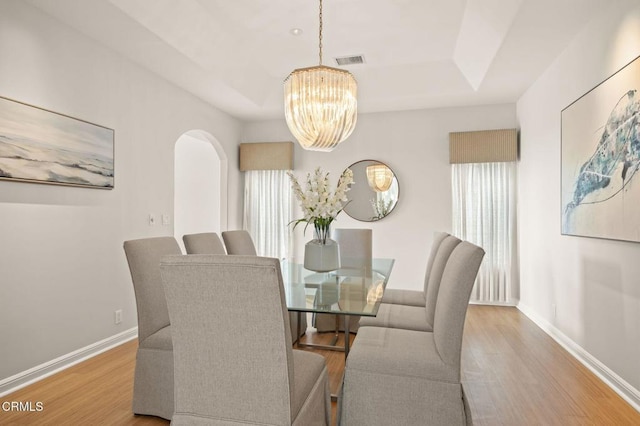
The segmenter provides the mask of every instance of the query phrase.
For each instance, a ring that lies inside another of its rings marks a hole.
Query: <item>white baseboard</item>
[[[0,398],[15,391],[70,367],[94,356],[120,345],[137,337],[137,327],[135,327],[87,346],[12,376],[0,381]]]
[[[517,308],[529,318],[587,368],[597,376],[626,401],[636,410],[640,412],[640,392],[579,345],[568,337],[553,325],[537,314],[534,310],[527,306],[520,303]]]
[[[470,300],[469,304],[474,305],[479,305],[496,306],[500,306],[517,307],[518,303],[518,301],[517,300],[509,302],[498,302],[478,301]]]

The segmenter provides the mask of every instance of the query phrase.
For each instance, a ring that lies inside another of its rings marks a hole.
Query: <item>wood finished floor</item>
[[[469,307],[463,345],[463,383],[470,404],[475,425],[640,425],[640,414],[565,351],[515,308],[480,306],[474,305]],[[7,401],[43,402],[43,411],[26,413],[7,412],[0,410],[0,425],[165,425],[170,422],[154,417],[132,415],[130,410],[136,342],[132,341],[16,392],[0,398],[0,404]],[[333,390],[337,389],[344,363],[343,352],[317,351],[327,358]],[[330,339],[331,333],[308,333],[308,339],[320,343]]]

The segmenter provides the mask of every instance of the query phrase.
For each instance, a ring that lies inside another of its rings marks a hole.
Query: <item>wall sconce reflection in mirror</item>
[[[376,160],[363,160],[349,166],[353,173],[354,182],[347,194],[348,202],[344,210],[349,216],[357,220],[368,222],[376,221],[388,216],[397,204],[399,197],[399,185],[396,175],[388,165]]]

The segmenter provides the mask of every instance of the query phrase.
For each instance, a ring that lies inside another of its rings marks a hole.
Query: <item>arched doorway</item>
[[[205,232],[215,232],[219,233],[227,228],[227,158],[221,145],[211,134],[200,130],[192,130],[181,135],[176,142],[174,153],[174,235],[182,247],[182,236],[186,234]]]

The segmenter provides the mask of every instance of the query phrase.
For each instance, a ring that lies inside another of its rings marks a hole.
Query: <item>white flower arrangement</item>
[[[393,200],[388,200],[386,203],[384,199],[377,200],[375,199],[371,199],[370,202],[372,206],[374,213],[373,219],[378,220],[383,218],[390,213]]]
[[[296,227],[299,223],[306,222],[305,231],[308,224],[313,224],[318,240],[325,244],[329,236],[330,226],[337,216],[343,209],[347,202],[346,192],[350,190],[350,186],[353,182],[353,172],[348,168],[344,171],[340,177],[335,191],[331,192],[328,172],[325,173],[319,166],[313,174],[307,173],[306,186],[304,192],[298,181],[291,171],[286,172],[292,181],[292,188],[301,206],[304,216],[303,218],[293,221]]]

